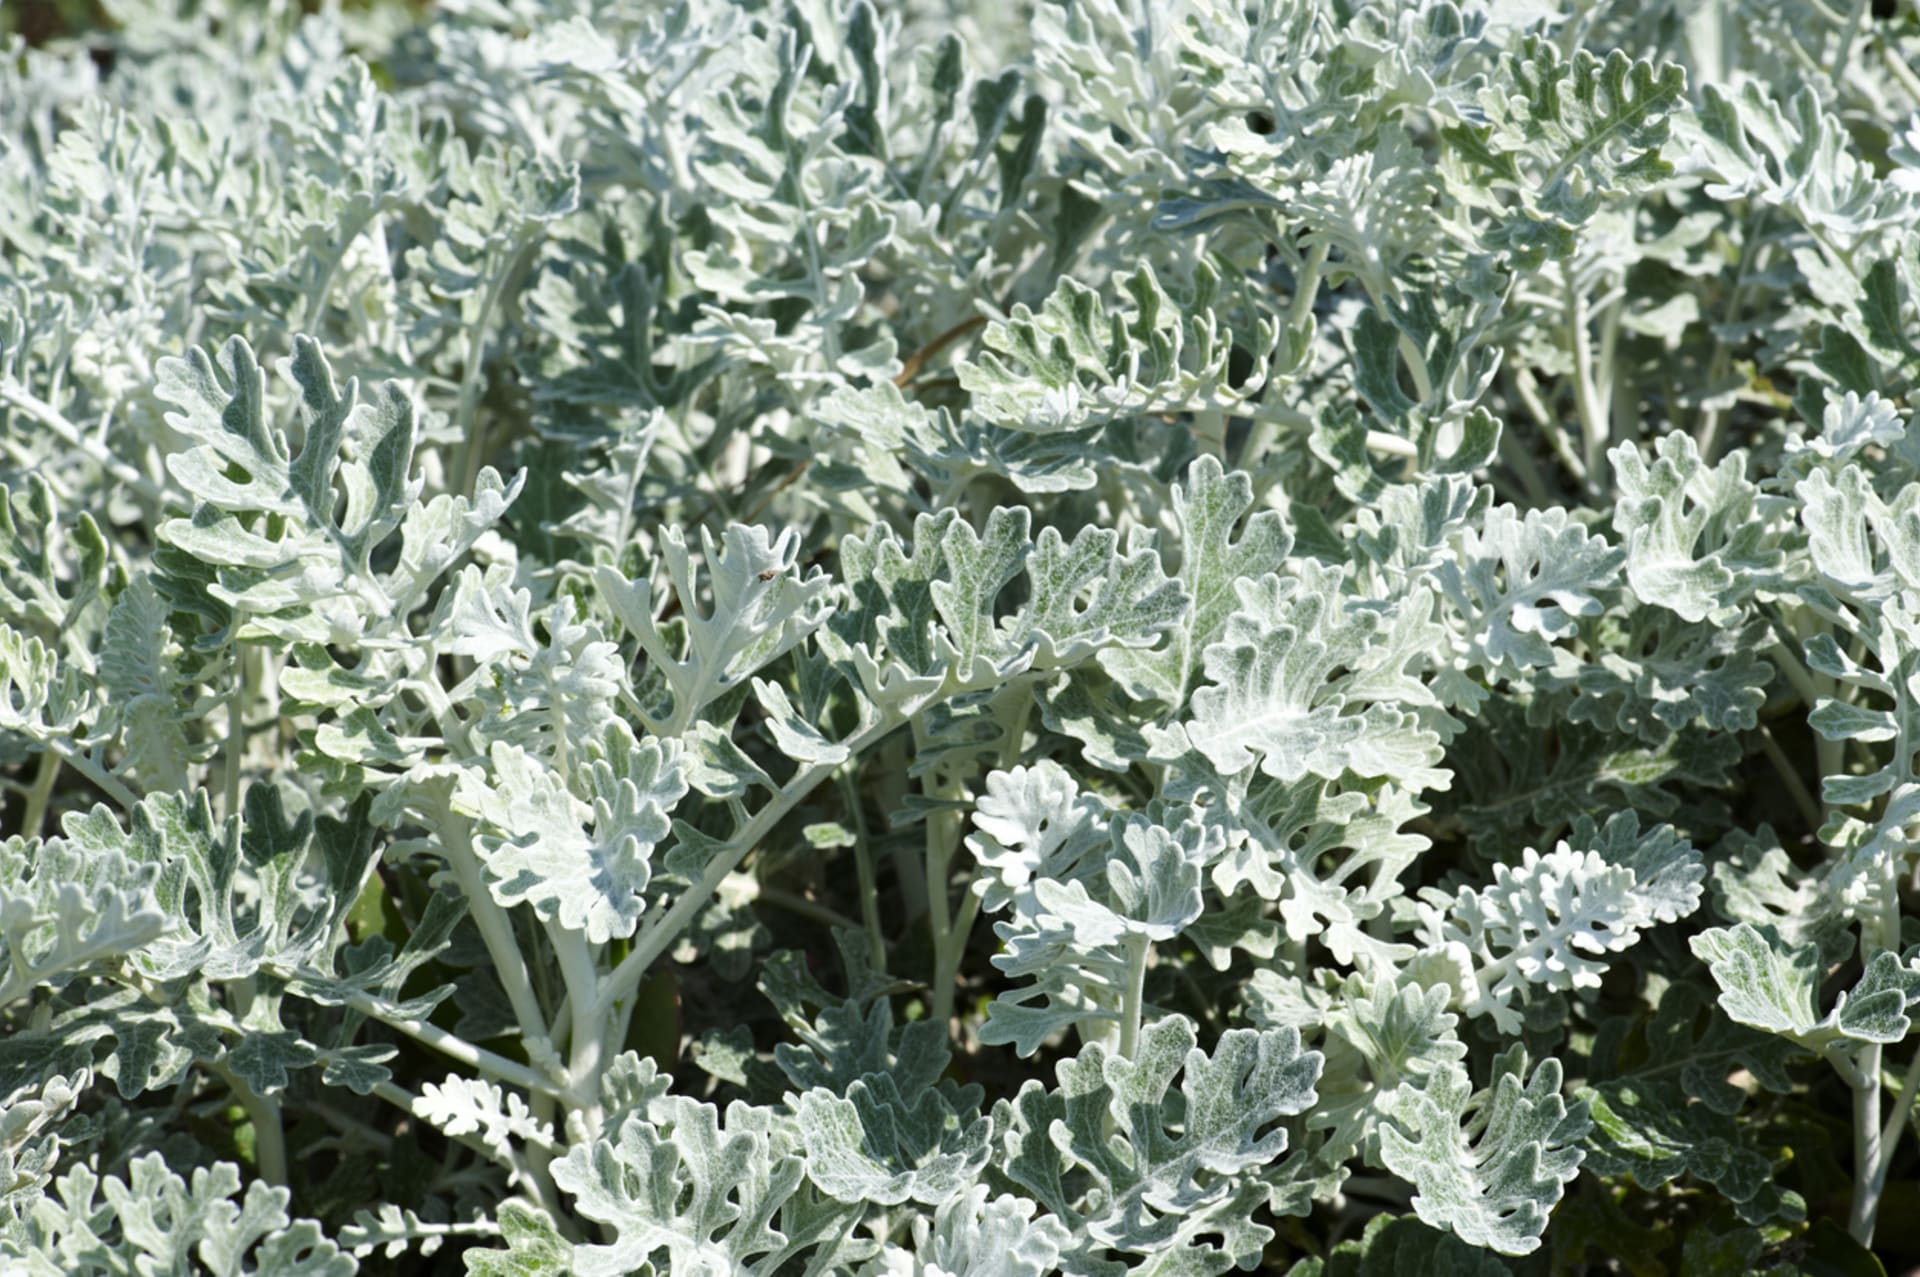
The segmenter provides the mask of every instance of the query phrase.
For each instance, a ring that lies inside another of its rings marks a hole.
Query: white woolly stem
[[[652,911],[637,930],[632,949],[601,985],[594,1015],[603,1016],[618,1002],[633,995],[648,970],[707,903],[724,880],[789,811],[829,777],[841,765],[838,761],[816,763],[800,770],[765,807],[755,814],[711,859],[697,882],[665,909]],[[846,743],[848,754],[856,755],[898,725],[900,719],[886,716]]]
[[[1144,983],[1152,943],[1145,935],[1129,935],[1125,942],[1128,960],[1118,1050],[1118,1054],[1129,1059],[1134,1058],[1144,1015]]]
[[[470,821],[446,807],[440,813],[441,846],[468,902],[469,908],[523,1033],[530,1044],[545,1039],[546,1024],[508,914],[495,902],[485,881],[478,855],[472,841]]]
[[[428,1021],[396,1014],[377,1000],[356,990],[340,995],[347,1006],[400,1032],[456,1061],[483,1072],[499,1080],[536,1094],[563,1097],[563,1090],[553,1081],[526,1065],[470,1043],[463,1038]],[[281,978],[291,978],[294,973],[288,972]]]

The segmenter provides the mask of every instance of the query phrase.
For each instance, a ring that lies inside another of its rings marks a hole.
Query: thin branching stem
[[[52,750],[42,751],[36,767],[34,778],[25,795],[25,804],[20,825],[21,834],[28,839],[40,837],[45,824],[45,819],[62,763],[61,756]]]
[[[886,940],[880,917],[877,880],[869,830],[857,781],[857,762],[851,761],[837,774],[849,820],[853,823],[854,853],[863,927],[867,938],[870,963],[875,974],[885,972],[887,964]]]
[[[634,994],[649,968],[681,934],[726,878],[793,807],[829,778],[841,764],[837,761],[811,764],[803,768],[722,847],[714,853],[698,881],[668,906],[650,911],[636,932],[632,949],[601,984],[596,1014],[603,1014]],[[885,715],[846,743],[848,755],[855,756],[901,723],[899,718]]]
[[[279,1104],[273,1097],[260,1094],[244,1077],[234,1072],[225,1061],[211,1061],[206,1067],[222,1079],[246,1113],[253,1132],[255,1162],[259,1176],[269,1184],[284,1186],[289,1182],[288,1148]]]

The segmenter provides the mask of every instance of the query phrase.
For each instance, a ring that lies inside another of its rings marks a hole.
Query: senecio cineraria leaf
[[[299,5],[147,0],[0,11],[0,1271],[1014,1277],[1223,1274],[1867,1272],[1920,1265],[1920,1246],[1882,1205],[1920,1170],[1920,919],[1920,29],[1899,6],[1751,0],[830,0]]]

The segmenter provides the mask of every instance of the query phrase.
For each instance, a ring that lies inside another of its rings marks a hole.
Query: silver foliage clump
[[[1920,779],[1920,28],[1857,5],[1469,0],[1036,0],[1026,7],[833,0],[320,5],[114,0],[101,28],[0,45],[0,1269],[345,1275],[378,1263],[460,1263],[469,1273],[1019,1275],[1398,1272],[1580,1263],[1588,1239],[1626,1227],[1644,1269],[1744,1272],[1813,1250],[1836,1272],[1870,1245],[1916,1095],[1914,879]],[[1831,1094],[1852,1158],[1791,1156]],[[1809,1201],[1848,1201],[1845,1231],[1809,1221]]]

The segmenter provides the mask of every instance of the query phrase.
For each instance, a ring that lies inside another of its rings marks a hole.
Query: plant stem
[[[392,1009],[371,996],[357,990],[332,993],[354,1010],[404,1034],[454,1060],[535,1094],[562,1097],[562,1087],[529,1066],[470,1043],[463,1038],[428,1021],[395,1014]],[[282,979],[293,979],[297,971],[276,972]]]
[[[279,1103],[272,1098],[258,1094],[247,1081],[222,1061],[208,1065],[228,1086],[246,1113],[254,1132],[255,1163],[260,1177],[270,1184],[283,1187],[288,1184],[289,1168],[287,1148]]]
[[[230,819],[237,818],[240,811],[240,790],[247,734],[244,718],[245,712],[246,665],[244,648],[236,637],[233,652],[233,685],[226,698],[228,726],[223,758],[224,774],[224,816]],[[245,623],[245,609],[235,608],[231,627],[236,633]]]
[[[953,911],[948,892],[954,856],[959,848],[964,814],[948,810],[929,815],[928,890],[934,946],[933,1018],[942,1024],[951,1018],[959,973],[979,908],[979,898],[968,881],[957,912]],[[1030,683],[1021,679],[995,700],[993,711],[1002,733],[995,765],[1003,769],[1011,766],[1021,755],[1026,727],[1035,703]],[[936,795],[948,799],[965,797],[965,787],[949,779],[936,786]],[[937,818],[943,821],[941,836],[936,840],[932,822]]]
[[[536,1142],[530,1142],[524,1153],[527,1172],[536,1186],[542,1201],[551,1213],[557,1210],[558,1197],[557,1190],[552,1181],[550,1167],[556,1151]],[[536,1091],[529,1095],[529,1108],[534,1120],[546,1129],[554,1129],[558,1103],[551,1095]]]
[[[1821,800],[1823,813],[1830,809],[1824,795],[1826,778],[1845,774],[1845,754],[1846,742],[1842,740],[1830,740],[1816,733],[1814,740],[1817,764],[1822,780],[1822,796]],[[1832,690],[1839,690],[1836,684]]]
[[[942,973],[949,969],[954,945],[952,935],[952,910],[949,894],[952,857],[959,840],[959,823],[954,812],[939,809],[926,815],[926,894],[934,973],[930,1018],[944,1026],[950,1020],[953,1008],[952,982],[942,982]],[[959,793],[959,787],[948,777],[935,777],[927,787],[929,798],[952,799]],[[925,754],[932,748],[922,720],[917,718],[912,726],[916,753]]]
[[[1606,379],[1594,386],[1597,408],[1607,427],[1609,444],[1616,444],[1632,437],[1621,430],[1621,415],[1615,411],[1614,395],[1616,376],[1615,367],[1619,339],[1622,304],[1620,291],[1616,289],[1608,295],[1613,299],[1603,303],[1599,312],[1600,342],[1596,367],[1607,371]]]
[[[1571,263],[1563,263],[1562,272],[1566,294],[1566,319],[1568,343],[1574,362],[1574,390],[1576,411],[1582,431],[1584,471],[1590,476],[1599,474],[1606,444],[1610,438],[1607,417],[1601,407],[1594,381],[1594,363],[1585,294],[1576,281]]]
[[[1858,1063],[1861,1079],[1854,1089],[1854,1169],[1856,1184],[1849,1220],[1849,1232],[1864,1246],[1871,1245],[1879,1202],[1879,1168],[1882,1156],[1881,1127],[1881,1044],[1871,1043],[1861,1050]]]
[[[618,1002],[632,995],[655,960],[670,946],[726,878],[788,812],[843,764],[837,761],[816,763],[800,770],[767,805],[754,815],[709,862],[699,880],[666,909],[652,911],[637,930],[632,949],[600,986],[595,1015],[605,1015]],[[853,757],[901,723],[901,718],[888,713],[844,743]]]
[[[936,951],[934,981],[934,1017],[938,1020],[951,1018],[960,968],[975,919],[978,914],[980,897],[969,887],[963,896],[959,908],[951,920],[945,945]]]
[[[1414,383],[1415,390],[1421,404],[1433,404],[1434,389],[1424,354],[1407,334],[1403,331],[1399,334],[1398,349]]]
[[[1365,434],[1365,444],[1370,450],[1407,461],[1416,460],[1419,455],[1419,450],[1413,443],[1405,439],[1380,431],[1369,430]]]
[[[61,764],[61,757],[56,753],[49,750],[41,753],[32,784],[26,795],[26,803],[19,830],[24,838],[33,839],[41,836],[46,814]]]
[[[313,1113],[321,1118],[343,1135],[360,1141],[384,1153],[392,1148],[394,1136],[342,1111],[333,1105],[319,1100],[308,1100],[304,1106],[305,1110]]]
[[[1288,312],[1287,321],[1289,329],[1297,329],[1310,322],[1319,294],[1323,270],[1329,255],[1330,245],[1322,243],[1311,250],[1296,279],[1295,293]]]
[[[1882,61],[1885,67],[1916,104],[1920,104],[1920,79],[1907,64],[1903,55],[1893,42],[1886,42],[1881,45]]]
[[[1755,217],[1742,245],[1740,262],[1729,298],[1726,312],[1719,326],[1723,331],[1737,322],[1742,312],[1750,278],[1764,263],[1768,245],[1755,243],[1764,229],[1768,210],[1762,209]],[[1722,407],[1705,408],[1695,433],[1696,446],[1703,462],[1711,466],[1717,459],[1725,417]],[[1711,392],[1726,374],[1731,363],[1731,350],[1724,337],[1717,337],[1709,359],[1704,385]]]
[[[571,1037],[568,1076],[576,1110],[582,1116],[589,1134],[597,1134],[601,1118],[599,1083],[605,1045],[603,1037],[604,1017],[593,1013],[597,1003],[598,971],[586,936],[552,924],[547,928],[567,990],[567,1000],[571,1010]]]
[[[1689,79],[1697,77],[1702,84],[1723,84],[1725,80],[1723,26],[1727,20],[1721,0],[1709,0],[1695,8],[1684,24],[1685,48],[1694,67],[1694,73]]]
[[[442,1131],[450,1138],[507,1170],[512,1178],[522,1179],[529,1184],[563,1233],[572,1234],[574,1224],[569,1214],[562,1210],[558,1191],[545,1169],[545,1160],[535,1163],[531,1158],[549,1159],[560,1148],[553,1140],[526,1136],[529,1151],[525,1155],[509,1141],[502,1150],[471,1132],[456,1135]],[[375,1084],[372,1094],[433,1129],[442,1130],[421,1113],[419,1096],[394,1083],[386,1081]]]
[[[1920,1050],[1916,1052],[1903,1077],[1900,1092],[1878,1140],[1878,1160],[1866,1182],[1863,1192],[1865,1202],[1856,1204],[1856,1211],[1865,1211],[1869,1231],[1862,1244],[1871,1242],[1871,1232],[1888,1177],[1895,1151],[1913,1110],[1916,1089],[1920,1087]]]
[[[1855,0],[1847,18],[1847,24],[1831,66],[1830,77],[1831,83],[1837,87],[1842,82],[1868,6],[1868,0]]]
[[[831,928],[859,930],[862,924],[829,906],[787,890],[762,884],[757,886],[757,897],[768,904]]]
[[[546,1040],[546,1021],[531,986],[518,939],[514,934],[510,918],[494,899],[483,878],[477,852],[473,847],[470,821],[444,804],[437,814],[441,846],[467,900],[472,916],[528,1044]]]
[[[491,281],[469,336],[467,355],[454,416],[454,425],[462,440],[461,462],[455,494],[471,493],[484,458],[484,433],[474,422],[485,362],[486,332],[494,312],[511,283],[519,278],[536,241],[530,238],[515,247],[499,274]]]
[[[1777,666],[1801,697],[1805,709],[1810,712],[1817,707],[1821,693],[1811,674],[1783,638],[1766,653],[1769,658],[1775,659]]]
[[[1913,1083],[1920,1074],[1920,1058],[1910,1065],[1894,1114],[1883,1130],[1881,1114],[1883,1043],[1869,1043],[1859,1051],[1859,1082],[1854,1089],[1855,1187],[1848,1229],[1861,1246],[1871,1246],[1887,1170],[1886,1165],[1896,1147],[1905,1112],[1911,1107]],[[1881,859],[1878,917],[1862,920],[1860,947],[1863,962],[1888,949],[1898,953],[1900,937],[1899,874],[1891,860]],[[1912,752],[1903,740],[1896,748]]]
[[[977,315],[961,321],[944,331],[911,355],[903,362],[902,369],[893,379],[894,386],[903,388],[917,376],[926,363],[953,342],[986,325],[986,317]]]
[[[110,797],[130,811],[141,800],[123,783],[89,757],[73,749],[71,745],[53,738],[40,741],[44,749],[57,755],[64,764],[73,768]]]
[[[1541,398],[1529,371],[1522,370],[1511,374],[1509,384],[1514,394],[1546,438],[1552,451],[1579,486],[1585,489],[1590,487],[1587,469],[1578,452],[1573,448],[1565,430],[1554,418]]]
[[[114,478],[154,504],[161,504],[169,494],[167,489],[121,459],[49,404],[35,396],[13,378],[0,379],[0,400],[41,424],[70,446],[90,457]]]
[[[371,214],[348,223],[344,234],[338,240],[328,258],[320,281],[308,298],[304,318],[294,332],[313,336],[319,342],[318,326],[324,316],[332,286],[347,253],[374,220]]]
[[[1825,823],[1821,809],[1767,725],[1761,724],[1758,733],[1763,751],[1776,771],[1810,830],[1817,830]]]
[[[1224,466],[1230,466],[1231,462],[1227,455],[1227,439],[1229,420],[1227,413],[1222,409],[1202,409],[1195,413],[1189,427],[1193,436],[1218,454]]]
[[[1499,455],[1513,470],[1529,503],[1535,507],[1544,509],[1554,504],[1553,497],[1538,466],[1524,444],[1503,424],[1500,429],[1498,448]]]
[[[1128,959],[1125,1001],[1122,1011],[1118,1055],[1132,1060],[1136,1050],[1144,1013],[1144,982],[1152,942],[1145,935],[1129,935],[1125,941]]]
[[[879,915],[877,880],[873,864],[871,842],[863,805],[858,789],[853,762],[837,773],[849,817],[853,823],[855,840],[854,850],[863,922],[868,941],[870,961],[875,974],[883,973],[886,968],[886,942]]]

